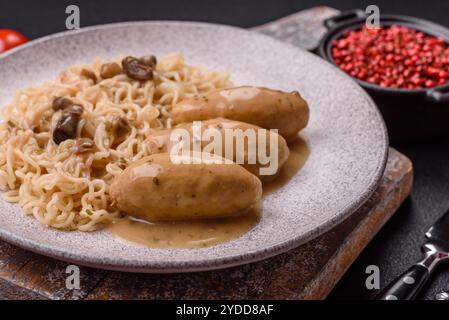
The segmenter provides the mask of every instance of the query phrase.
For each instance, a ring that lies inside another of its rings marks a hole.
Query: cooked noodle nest
[[[108,189],[112,179],[130,163],[150,154],[145,142],[155,131],[171,127],[170,108],[181,99],[232,85],[226,72],[212,71],[202,66],[187,65],[180,54],[172,54],[159,59],[152,81],[136,81],[122,74],[103,80],[99,77],[101,66],[106,62],[98,59],[91,65],[76,65],[62,72],[56,80],[37,87],[27,88],[16,93],[11,103],[2,110],[3,121],[0,125],[0,187],[5,190],[4,199],[9,202],[19,203],[25,213],[33,216],[44,224],[58,229],[92,231],[122,217],[110,199]],[[77,127],[77,136],[91,139],[95,144],[92,152],[76,153],[76,141],[72,139],[65,140],[58,145],[52,140],[52,132],[61,113],[52,109],[52,102],[55,97],[66,97],[83,107],[83,115]],[[118,139],[111,131],[109,124],[119,117],[126,118],[130,128],[125,137]],[[83,68],[93,72],[101,80],[96,82],[82,75]]]

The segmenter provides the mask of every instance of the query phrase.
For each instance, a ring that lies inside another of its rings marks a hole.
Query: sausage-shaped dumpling
[[[294,138],[300,130],[307,126],[309,118],[309,110],[307,102],[295,91],[290,93],[261,87],[245,86],[231,88],[214,90],[205,94],[195,96],[181,101],[175,105],[172,110],[173,123],[176,124],[198,120],[206,120],[220,117],[250,123],[266,129],[278,129],[280,135],[287,139]]]
[[[138,216],[151,221],[163,221],[184,220],[225,217],[244,213],[248,209],[258,204],[261,200],[262,190],[261,182],[257,177],[238,165],[231,162],[218,164],[201,162],[197,164],[177,164],[173,163],[168,153],[160,153],[143,158],[132,164],[115,178],[109,190],[110,195],[120,210],[132,215]]]
[[[221,118],[208,120],[199,122],[201,125],[201,133],[204,138],[206,129],[207,130],[217,130],[222,138],[221,144],[222,148],[220,152],[219,156],[227,158],[241,165],[252,173],[259,177],[263,181],[268,181],[275,177],[279,170],[287,160],[289,155],[289,150],[286,141],[282,136],[270,131],[248,123]],[[193,141],[194,139],[192,127],[193,123],[185,123],[171,129],[161,130],[154,133],[151,137],[147,139],[146,144],[151,154],[169,152],[176,143],[169,140],[174,129],[185,129],[189,131]],[[245,134],[245,137],[255,137],[255,144],[249,143],[246,139],[244,144],[236,144],[236,138],[226,138],[226,129],[232,129],[234,133],[238,129]],[[201,142],[201,148],[203,152],[213,142],[213,138],[207,139],[205,137]],[[233,143],[233,150],[232,154],[226,154],[226,144]],[[263,146],[265,149],[263,153],[267,159],[260,159],[258,153],[258,149]],[[271,155],[271,140],[275,140],[278,144],[273,146],[274,152],[277,152],[277,158],[275,158],[275,154]],[[265,142],[263,145],[259,142],[259,137],[265,137]],[[238,154],[242,154],[243,164],[238,159]],[[189,148],[192,148],[193,142],[192,140]],[[270,163],[276,159],[276,163]],[[271,164],[273,170],[269,170]],[[255,161],[250,161],[250,159],[255,159]],[[260,169],[265,167],[265,171]]]

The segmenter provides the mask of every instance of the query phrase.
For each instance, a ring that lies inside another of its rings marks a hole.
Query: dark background
[[[246,27],[250,27],[270,21],[300,10],[318,5],[327,5],[342,10],[365,7],[370,4],[377,4],[383,13],[397,13],[429,19],[449,27],[449,0],[405,1],[382,1],[378,0],[364,1],[342,0],[337,1],[289,0],[236,0],[220,1],[192,0],[188,1],[176,0],[141,1],[137,0],[110,1],[43,0],[39,1],[9,0],[0,0],[0,28],[11,28],[22,32],[32,39],[52,33],[65,30],[65,7],[70,4],[79,5],[81,13],[81,26],[133,20],[189,20],[204,21]],[[420,257],[420,246],[424,240],[424,233],[437,217],[449,207],[449,137],[436,141],[418,146],[396,147],[412,159],[415,169],[415,182],[412,196],[393,217],[363,252],[331,294],[329,299],[365,299],[373,296],[374,292],[370,292],[365,287],[365,267],[372,264],[380,266],[382,287]],[[434,299],[435,294],[443,290],[449,290],[449,267],[441,267],[433,278],[433,282],[424,288],[421,299]]]

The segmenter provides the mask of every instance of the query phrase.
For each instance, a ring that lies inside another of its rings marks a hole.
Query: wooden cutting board
[[[80,290],[66,289],[66,271],[67,263],[35,254],[0,241],[0,298],[19,299],[322,299],[326,297],[351,264],[411,192],[413,177],[413,169],[409,159],[395,150],[390,149],[387,167],[380,185],[370,199],[349,218],[338,226],[312,241],[295,249],[281,255],[259,262],[223,270],[185,274],[137,274],[114,272],[81,267]],[[325,30],[321,26],[324,19],[339,12],[326,7],[313,8],[256,28],[256,31],[262,32],[310,50],[314,48]]]

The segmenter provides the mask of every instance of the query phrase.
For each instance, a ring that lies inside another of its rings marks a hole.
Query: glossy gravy
[[[282,167],[275,179],[271,181],[263,183],[263,195],[265,196],[275,191],[281,187],[285,184],[302,168],[306,161],[308,157],[310,152],[306,143],[304,139],[300,138],[295,140],[288,143],[288,145],[290,152],[288,159]]]
[[[220,219],[201,220],[195,221],[163,222],[154,223],[132,217],[126,218],[114,224],[109,227],[110,231],[115,235],[126,240],[142,245],[153,248],[199,248],[208,247],[231,240],[240,236],[247,232],[256,224],[260,217],[259,210],[252,209],[248,212],[239,216]]]
[[[249,231],[256,225],[260,218],[260,211],[257,207],[240,216],[218,219],[191,221],[167,222],[160,222],[154,223],[132,217],[125,218],[109,226],[109,231],[116,236],[125,240],[144,246],[154,248],[200,248],[213,246],[239,237]],[[288,160],[281,169],[276,179],[263,185],[264,195],[271,193],[286,183],[304,164],[308,157],[309,153],[308,147],[303,139],[300,138],[289,143],[290,154]]]

